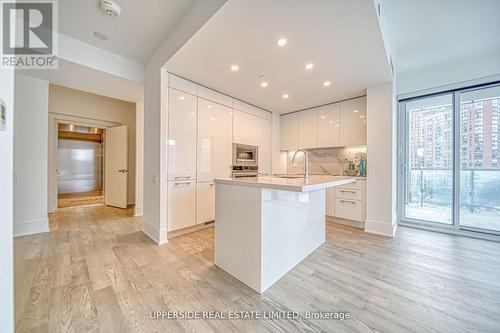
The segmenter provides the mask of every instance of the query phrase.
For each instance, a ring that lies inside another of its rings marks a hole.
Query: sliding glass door
[[[402,222],[445,228],[492,233],[500,233],[500,85],[495,85],[431,95],[400,101],[400,112],[402,133],[400,137],[402,152],[399,205]]]
[[[500,141],[499,128],[500,106],[500,86],[491,87],[460,92],[460,153],[461,157],[460,170],[460,199],[459,222],[464,229],[500,231]]]

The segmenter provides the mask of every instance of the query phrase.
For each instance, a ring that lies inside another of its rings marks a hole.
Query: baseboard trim
[[[166,230],[160,230],[156,228],[156,227],[149,223],[143,218],[143,225],[142,232],[154,241],[157,245],[162,245],[168,242],[166,235],[167,234]]]
[[[14,237],[17,237],[42,233],[49,232],[49,222],[47,217],[43,219],[33,220],[28,221],[14,222]]]
[[[135,206],[134,209],[134,216],[136,217],[143,216],[143,206]]]
[[[366,225],[362,222],[351,220],[339,218],[327,215],[326,217],[326,221],[329,222],[344,225],[360,229],[364,230],[365,226]]]
[[[214,223],[203,223],[199,224],[181,229],[176,230],[168,232],[167,234],[167,238],[170,239],[201,230],[215,226],[214,225]]]
[[[383,222],[372,220],[366,219],[365,222],[365,232],[390,237],[394,237],[397,228],[397,224],[390,224]]]

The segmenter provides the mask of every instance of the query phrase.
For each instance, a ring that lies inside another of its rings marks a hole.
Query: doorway
[[[105,153],[104,146],[105,129],[90,127],[59,123],[58,128],[57,157],[57,172],[58,208],[78,206],[104,204],[104,165],[105,161],[104,154]]]

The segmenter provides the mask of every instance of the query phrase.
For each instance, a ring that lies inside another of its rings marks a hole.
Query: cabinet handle
[[[349,193],[356,194],[356,191],[350,190],[340,190],[340,192],[345,193]]]
[[[355,201],[345,200],[340,200],[341,203],[350,203],[354,205],[357,203]]]
[[[190,176],[178,176],[174,177],[174,179],[189,179],[192,177]]]
[[[210,183],[210,186],[214,186],[216,184],[214,183]]]
[[[191,184],[191,182],[190,181],[186,181],[184,182],[175,182],[174,185]]]

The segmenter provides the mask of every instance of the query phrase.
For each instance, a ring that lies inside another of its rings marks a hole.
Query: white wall
[[[137,103],[135,111],[136,118],[136,152],[135,165],[136,169],[135,188],[135,199],[134,216],[143,216],[143,170],[144,156],[143,152],[144,142],[144,107],[143,103]]]
[[[397,91],[399,95],[416,93],[417,95],[429,92],[433,92],[440,87],[446,86],[448,88],[458,88],[469,85],[485,83],[496,80],[500,80],[500,53],[493,53],[463,61],[444,64],[440,64],[427,68],[397,74]]]
[[[0,132],[0,210],[1,214],[0,233],[0,294],[2,298],[2,309],[0,312],[0,326],[4,332],[14,332],[13,278],[13,177],[13,166],[14,106],[14,70],[0,69],[0,99],[5,103],[7,111],[6,126],[6,130]],[[0,8],[0,18],[2,14]]]
[[[19,75],[16,75],[15,84],[15,99],[16,111],[14,117],[14,235],[18,236],[48,231],[47,204],[47,135],[48,127],[47,123],[48,103],[48,82]]]
[[[397,164],[397,127],[395,93],[393,82],[367,88],[367,162],[367,199],[365,231],[388,236],[394,236],[397,224],[396,204]]]
[[[57,207],[57,199],[56,192],[57,184],[55,156],[57,145],[57,121],[70,123],[75,122],[92,126],[98,124],[105,127],[121,125],[128,125],[128,145],[129,149],[128,156],[128,188],[127,198],[129,205],[135,202],[135,157],[136,153],[135,112],[136,104],[80,91],[55,85],[50,85],[49,90],[49,105],[48,110],[49,122],[48,141],[49,139],[48,157],[49,211],[54,211]]]

